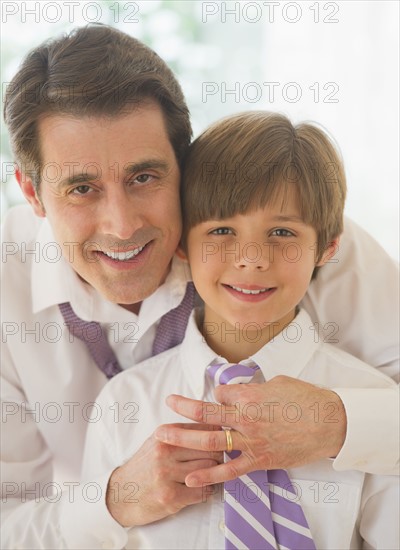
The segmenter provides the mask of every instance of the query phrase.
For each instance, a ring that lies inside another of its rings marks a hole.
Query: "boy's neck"
[[[245,325],[242,329],[239,325],[233,326],[223,319],[219,318],[205,305],[203,318],[199,320],[199,327],[209,347],[217,354],[225,358],[231,363],[237,363],[253,355],[257,352],[281,332],[287,326],[292,322],[297,313],[297,308],[278,321],[268,324],[264,328],[258,327],[258,330],[248,330]]]

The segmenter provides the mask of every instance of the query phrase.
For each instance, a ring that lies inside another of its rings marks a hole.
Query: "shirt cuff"
[[[111,515],[106,505],[106,491],[111,472],[104,476],[93,481],[74,485],[74,492],[70,491],[62,497],[62,505],[60,523],[61,533],[68,549],[92,550],[97,549],[121,549],[126,545],[128,538],[127,534],[128,530],[120,525]]]
[[[347,431],[344,445],[333,463],[333,468],[338,471],[354,469],[369,473],[394,475],[398,473],[399,449],[399,435],[400,431],[399,420],[399,398],[397,387],[383,389],[379,388],[371,389],[346,388],[332,389],[340,397],[344,405],[347,418]]]

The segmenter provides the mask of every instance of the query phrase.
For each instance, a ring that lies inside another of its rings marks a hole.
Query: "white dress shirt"
[[[86,505],[85,487],[78,485],[85,435],[93,402],[107,380],[94,363],[83,342],[75,338],[72,342],[58,307],[59,303],[69,301],[81,319],[99,321],[123,369],[149,357],[157,323],[164,313],[177,306],[183,297],[189,275],[187,266],[175,258],[168,279],[154,294],[143,302],[139,316],[103,299],[93,288],[81,281],[60,254],[48,222],[35,216],[28,205],[10,209],[2,229],[2,431],[2,470],[3,513],[2,548],[63,548],[71,532],[76,533],[72,519],[69,527],[62,527],[61,517],[80,518]],[[315,328],[321,328],[320,340],[338,340],[337,344],[395,379],[399,377],[397,308],[398,276],[397,266],[376,242],[352,222],[347,221],[337,262],[325,265],[312,285],[303,303],[311,315]],[[377,473],[394,473],[398,457],[398,429],[392,412],[398,400],[391,390],[337,388],[346,407],[349,439],[336,462],[336,469],[356,469]],[[88,521],[85,527],[89,533],[93,525]]]
[[[101,477],[130,458],[161,423],[186,421],[166,407],[165,400],[171,392],[198,400],[213,401],[212,385],[206,374],[206,366],[215,362],[227,362],[208,347],[198,330],[192,314],[183,344],[144,362],[136,369],[130,369],[115,377],[103,390],[97,400],[98,406],[104,413],[98,422],[91,423],[88,429],[82,478],[88,483]],[[335,461],[325,459],[307,466],[288,470],[289,477],[295,484],[298,500],[302,506],[317,548],[337,550],[371,548],[397,549],[399,541],[398,519],[400,494],[397,476],[380,476],[354,471],[339,472],[335,470]],[[329,389],[340,384],[343,388],[396,388],[392,380],[348,354],[327,344],[315,341],[310,317],[303,309],[293,321],[293,339],[289,327],[243,364],[259,364],[266,381],[282,373]],[[86,539],[70,539],[75,548],[110,548],[161,549],[224,548],[223,522],[225,514],[220,491],[206,498],[200,505],[192,505],[172,516],[148,525],[132,528],[129,532],[114,521],[114,529],[109,526],[106,539],[97,537],[96,530]],[[98,524],[107,521],[103,501],[87,507],[87,513],[93,517],[98,509]],[[135,410],[134,416],[116,421],[114,412],[109,405],[117,401],[122,410]],[[84,515],[79,521],[87,521]]]

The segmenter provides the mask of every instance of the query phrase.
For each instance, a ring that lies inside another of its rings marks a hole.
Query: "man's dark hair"
[[[4,109],[4,117],[9,130],[12,149],[21,170],[32,178],[34,186],[39,189],[41,170],[41,156],[38,132],[38,121],[45,116],[63,114],[82,117],[89,116],[115,116],[131,110],[147,100],[156,101],[162,109],[169,138],[179,164],[181,164],[192,135],[188,109],[179,83],[165,62],[152,50],[136,39],[114,28],[99,24],[94,24],[74,29],[71,33],[47,41],[30,52],[7,88]]]

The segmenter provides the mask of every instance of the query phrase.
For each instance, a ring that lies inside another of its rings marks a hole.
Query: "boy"
[[[294,127],[284,116],[261,112],[237,115],[218,122],[205,132],[192,145],[184,168],[182,189],[183,233],[180,254],[189,260],[194,284],[205,305],[193,312],[182,344],[119,375],[108,384],[97,400],[96,417],[88,427],[83,478],[93,480],[120,466],[141,447],[146,447],[146,439],[162,423],[182,422],[182,418],[166,407],[165,400],[172,392],[203,401],[212,401],[215,383],[224,383],[224,375],[238,363],[252,370],[251,383],[261,383],[278,375],[286,375],[327,387],[391,387],[393,382],[353,357],[322,342],[306,312],[299,307],[310,281],[333,256],[341,233],[346,187],[342,164],[332,144],[321,130],[307,123]],[[336,472],[330,460],[321,460],[311,465],[287,470],[292,484],[273,482],[274,475],[284,470],[261,472],[268,476],[269,494],[253,489],[247,478],[245,491],[219,487],[204,487],[196,505],[184,508],[149,525],[142,525],[139,519],[127,533],[117,522],[110,526],[110,544],[114,548],[222,548],[331,548],[397,548],[398,502],[395,477],[367,475],[356,471]],[[131,487],[108,486],[107,497],[133,507],[145,494],[145,487],[136,485],[133,471]],[[241,458],[231,450],[247,452],[239,432],[226,430],[220,436],[233,464]],[[262,511],[262,517],[270,513],[272,528],[257,525],[246,505],[255,500],[273,511]],[[296,502],[298,518],[296,524],[274,508],[281,500]],[[287,415],[287,422],[296,422],[301,414],[293,402],[276,409]],[[258,403],[249,403],[246,410],[232,412],[248,416],[249,422],[257,422]],[[170,491],[184,491],[191,472],[177,478]],[[198,461],[198,469],[206,468],[221,457],[215,454]],[[319,410],[316,402],[316,415],[324,415],[324,422],[334,421],[334,411]],[[249,524],[257,533],[249,544],[245,534]],[[235,523],[227,518],[236,505],[240,501]],[[287,529],[293,542],[281,538],[280,531]],[[162,445],[158,457],[148,456],[148,461],[163,460]],[[244,376],[232,379],[234,383],[247,381]],[[229,425],[229,419],[221,419],[219,427]],[[258,538],[260,530],[265,532],[264,540]],[[104,498],[99,498],[98,506],[104,506]]]

